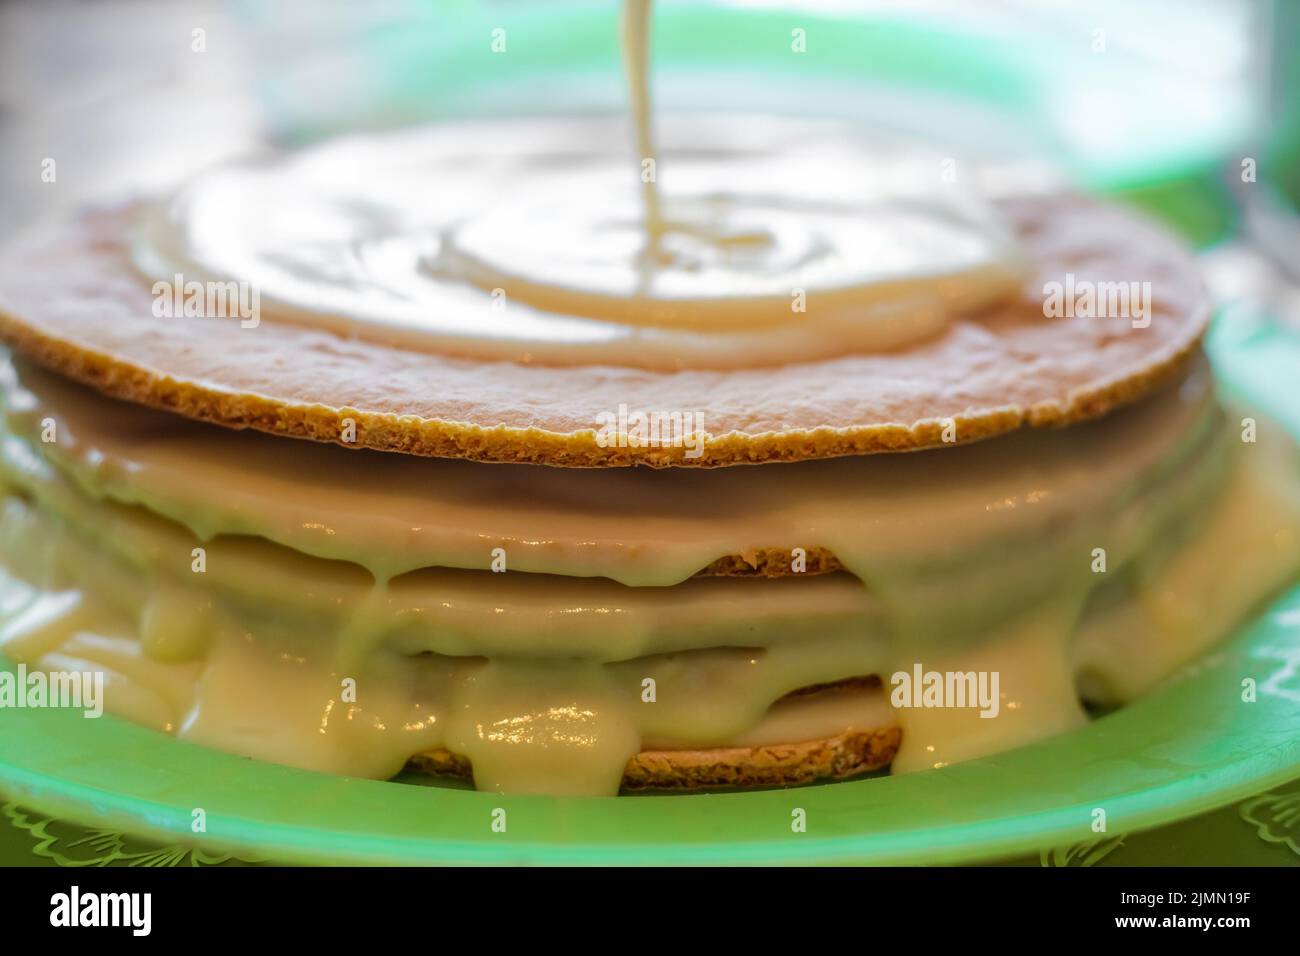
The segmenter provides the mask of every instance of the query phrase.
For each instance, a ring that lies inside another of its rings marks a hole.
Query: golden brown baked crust
[[[624,771],[623,786],[624,791],[672,791],[790,786],[826,779],[844,779],[886,767],[892,761],[901,740],[901,728],[895,725],[865,730],[857,730],[826,739],[786,744],[685,751],[644,751],[630,759]],[[469,761],[462,756],[440,749],[415,755],[407,768],[426,773],[467,778],[473,774]]]
[[[29,358],[110,394],[226,426],[323,441],[339,441],[349,418],[355,425],[355,445],[420,455],[586,467],[644,465],[716,466],[907,450],[942,444],[946,425],[953,425],[958,443],[986,438],[1022,426],[1055,426],[1095,417],[1135,400],[1177,375],[1196,352],[1208,318],[1208,302],[1191,261],[1167,233],[1129,212],[1075,197],[1038,197],[1004,204],[1036,266],[1021,301],[952,325],[946,334],[904,350],[763,369],[661,372],[615,367],[555,367],[476,361],[399,349],[264,318],[255,330],[223,319],[159,319],[152,316],[150,286],[130,265],[125,241],[132,209],[88,213],[39,237],[21,238],[0,255],[0,335]],[[1135,329],[1127,318],[1044,318],[1042,287],[1070,273],[1083,280],[1151,282],[1153,303],[1150,327]],[[701,456],[689,459],[683,447],[603,448],[596,439],[600,418],[622,405],[634,410],[699,412],[710,435]]]
[[[845,779],[888,766],[898,749],[902,730],[895,725],[867,730],[853,731],[834,737],[814,741],[753,747],[687,751],[645,751],[633,758],[625,769],[623,788],[628,791],[732,789],[798,785],[825,779]]]
[[[622,785],[624,792],[732,789],[797,785],[825,779],[843,779],[889,766],[901,743],[901,729],[896,723],[868,729],[854,729],[830,738],[781,744],[684,750],[647,750],[632,757],[625,767]],[[414,755],[408,763],[407,770],[466,779],[472,778],[472,765],[466,757],[441,748]],[[786,699],[856,688],[880,688],[880,678],[863,676],[804,687],[787,694]]]
[[[794,570],[792,555],[788,549],[770,548],[760,548],[740,554],[727,555],[716,560],[704,569],[697,573],[696,577],[713,576],[759,576],[773,578],[794,575],[817,575],[843,571],[843,566],[837,557],[827,549],[820,547],[810,547],[806,550],[806,567],[801,571]]]

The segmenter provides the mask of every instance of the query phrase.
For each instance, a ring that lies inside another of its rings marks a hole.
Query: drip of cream
[[[624,0],[620,23],[620,37],[632,116],[635,128],[639,172],[641,177],[644,220],[648,241],[655,243],[662,231],[663,223],[657,179],[657,172],[651,173],[645,168],[656,169],[649,87],[650,43],[650,18],[651,0]]]

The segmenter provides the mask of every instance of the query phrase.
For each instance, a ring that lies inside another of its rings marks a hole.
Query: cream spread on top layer
[[[1300,563],[1300,516],[1293,445],[1270,425],[1256,445],[1243,445],[1210,397],[1205,372],[1148,403],[1079,429],[982,446],[859,460],[825,477],[807,466],[720,470],[709,493],[693,487],[678,502],[707,497],[719,510],[681,522],[657,472],[553,472],[532,467],[537,484],[494,485],[511,467],[421,460],[406,479],[385,470],[402,459],[232,433],[100,398],[39,371],[25,367],[8,379],[0,471],[10,492],[0,524],[0,553],[9,569],[0,604],[0,645],[8,656],[54,670],[85,666],[108,671],[108,709],[201,743],[278,762],[349,774],[389,777],[414,753],[439,747],[469,756],[480,788],[555,793],[614,793],[627,760],[639,750],[788,742],[790,732],[818,738],[896,720],[904,730],[895,770],[926,768],[1028,742],[1082,723],[1077,688],[1105,705],[1126,701],[1192,658]],[[772,705],[794,689],[861,676],[907,672],[925,670],[999,672],[998,716],[988,719],[971,709],[891,709],[870,691]],[[768,579],[683,578],[719,555],[779,543],[840,546],[861,580],[846,574]],[[474,537],[490,499],[505,509],[518,534],[504,544],[507,571],[472,570],[495,541]],[[585,544],[588,575],[603,562],[650,587],[572,574]],[[549,479],[593,478],[566,500]],[[1002,467],[979,464],[981,449],[1002,445]],[[1108,571],[1093,573],[1095,547],[1107,549]],[[204,571],[194,572],[194,547],[204,547]],[[801,503],[800,521],[783,515],[791,500]],[[50,421],[58,440],[39,440]],[[744,509],[722,507],[740,494]]]
[[[666,116],[650,134],[648,0],[629,0],[621,28],[635,135],[615,119],[513,119],[346,138],[297,154],[217,167],[144,215],[135,244],[135,261],[151,281],[248,282],[269,319],[310,324],[409,348],[480,358],[558,364],[609,364],[661,369],[752,367],[897,348],[942,332],[951,319],[1013,296],[1025,273],[1010,230],[976,192],[944,175],[943,159],[909,144],[864,136],[839,124],[740,116]],[[629,161],[627,141],[637,143],[636,164]]]

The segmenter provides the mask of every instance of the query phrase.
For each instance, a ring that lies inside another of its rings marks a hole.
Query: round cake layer
[[[812,687],[786,696],[774,704],[764,722],[734,746],[688,750],[644,750],[627,760],[620,788],[625,791],[689,791],[799,785],[821,780],[841,780],[888,767],[900,747],[901,729],[892,718],[878,679],[862,679]],[[473,766],[467,758],[442,748],[413,755],[407,769],[434,775],[473,778]],[[838,724],[849,729],[819,739],[814,735]]]
[[[1141,404],[1074,429],[1026,433],[952,450],[706,471],[574,470],[427,459],[339,448],[217,428],[104,397],[25,362],[0,365],[3,430],[26,443],[94,498],[144,506],[207,539],[217,535],[253,535],[311,555],[359,564],[380,580],[427,567],[520,571],[577,577],[600,576],[638,587],[675,585],[695,575],[799,575],[846,569],[868,582],[935,561],[951,568],[983,560],[990,549],[1016,543],[1030,555],[1042,555],[1042,537],[1105,524],[1118,507],[1156,487],[1197,455],[1218,420],[1208,368],[1201,362],[1192,375]],[[1051,562],[1029,559],[1024,584]],[[57,441],[40,440],[52,422]]]
[[[1021,427],[1058,425],[1091,418],[1134,400],[1176,375],[1193,355],[1208,319],[1208,304],[1192,262],[1172,238],[1148,221],[1117,208],[1073,197],[1008,200],[1001,207],[1031,260],[1031,274],[1018,301],[952,322],[942,334],[897,351],[751,369],[660,371],[611,366],[566,367],[454,358],[388,346],[264,317],[252,328],[236,320],[155,316],[151,284],[132,265],[128,240],[137,208],[93,212],[12,244],[0,257],[0,334],[24,355],[112,395],[227,426],[412,454],[572,466],[710,466],[820,458],[969,442]],[[1150,282],[1145,318],[1089,317],[1074,309],[1073,291],[1119,284],[1136,295]],[[1072,297],[1050,318],[1044,303],[1051,283]]]

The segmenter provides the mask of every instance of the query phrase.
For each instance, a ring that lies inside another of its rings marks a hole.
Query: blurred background
[[[1165,219],[1203,251],[1206,273],[1226,309],[1300,325],[1300,0],[801,0],[655,0],[653,90],[658,109],[763,111],[835,116],[906,130],[983,167],[1009,189],[1064,184],[1123,197]],[[165,188],[199,167],[239,153],[298,145],[348,129],[399,125],[447,116],[624,109],[617,39],[618,0],[307,0],[204,2],[163,0],[11,0],[0,6],[0,222],[6,234],[24,221],[76,204]],[[807,53],[790,50],[795,29],[805,31]],[[493,30],[504,30],[505,53],[492,51]]]

